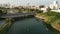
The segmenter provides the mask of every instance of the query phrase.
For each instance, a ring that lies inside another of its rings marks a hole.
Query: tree
[[[0,10],[0,15],[3,14],[2,10]]]
[[[38,13],[42,13],[44,11],[37,9],[35,11]]]
[[[44,5],[40,5],[42,6],[39,6],[39,8],[44,8]]]
[[[52,9],[49,7],[48,6],[47,11],[50,11]]]

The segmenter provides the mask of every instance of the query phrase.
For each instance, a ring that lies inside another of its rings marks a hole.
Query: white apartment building
[[[50,5],[50,7],[52,10],[50,11],[59,12],[60,14],[60,5],[58,5],[58,1],[57,0],[53,2],[54,3]]]
[[[52,9],[56,9],[54,10],[58,9],[58,1],[54,1],[53,4],[50,4],[50,8]]]
[[[46,6],[44,7],[39,9],[43,11],[43,13],[47,12],[47,10],[48,6]]]

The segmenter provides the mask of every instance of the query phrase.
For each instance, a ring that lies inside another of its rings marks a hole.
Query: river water
[[[4,20],[0,20],[0,27],[3,23],[4,25]]]
[[[34,18],[25,18],[27,19],[22,19],[14,22],[14,23],[9,30],[8,30],[6,34],[60,34],[60,33],[53,32],[53,31],[48,29],[43,23],[42,21],[39,21]]]

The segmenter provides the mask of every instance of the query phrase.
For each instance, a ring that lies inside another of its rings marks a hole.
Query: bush
[[[50,12],[45,13],[45,15],[49,16],[53,16],[60,17],[60,13],[50,11]]]
[[[36,11],[35,9],[36,13],[43,13],[43,11],[36,9]]]

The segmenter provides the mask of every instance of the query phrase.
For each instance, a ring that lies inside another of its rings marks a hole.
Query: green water
[[[60,34],[60,33],[55,32],[49,29],[44,25],[42,21],[39,21],[34,18],[27,18],[25,19],[19,20],[14,22],[14,23],[11,27],[7,32],[6,34]]]

